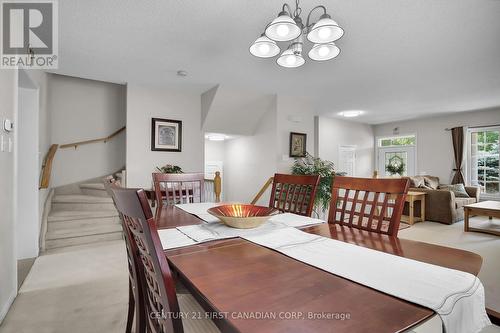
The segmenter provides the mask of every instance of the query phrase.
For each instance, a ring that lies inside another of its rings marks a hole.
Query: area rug
[[[411,227],[411,225],[403,222],[400,222],[400,224],[398,230],[403,230]]]

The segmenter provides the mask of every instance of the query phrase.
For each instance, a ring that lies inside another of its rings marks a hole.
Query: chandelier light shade
[[[305,25],[301,17],[302,9],[299,4],[299,0],[295,0],[295,9],[293,12],[287,3],[283,4],[282,9],[277,18],[273,20],[266,26],[265,31],[250,47],[250,53],[256,57],[265,58],[270,58],[279,55],[276,60],[277,64],[283,67],[290,68],[295,68],[304,65],[305,61],[303,54],[304,39],[306,35],[308,41],[314,44],[308,53],[309,58],[316,61],[326,61],[337,57],[340,53],[340,49],[334,42],[341,38],[345,31],[334,21],[328,13],[325,6],[319,5],[311,9],[308,14]],[[317,10],[323,11],[316,22],[311,21],[311,16]],[[285,46],[286,50],[280,54],[280,46],[277,44],[282,42],[291,42],[290,46]]]
[[[332,43],[320,44],[315,44],[309,52],[308,55],[310,59],[317,61],[322,61],[329,60],[334,58],[340,54],[340,49],[334,44],[336,43],[330,42]]]
[[[316,22],[307,35],[308,40],[313,43],[328,43],[333,42],[337,40],[343,36],[344,30],[327,14],[323,14],[318,22]]]
[[[273,57],[279,54],[281,50],[280,49],[276,42],[270,39],[263,34],[258,38],[254,42],[250,47],[250,53],[257,57],[264,58],[268,58]]]
[[[266,36],[271,39],[278,42],[285,41],[290,41],[298,37],[301,33],[301,29],[293,19],[283,10],[266,28],[265,33]]]
[[[278,65],[288,68],[294,68],[302,66],[305,62],[305,59],[303,58],[301,53],[296,53],[291,49],[286,49],[277,60]]]

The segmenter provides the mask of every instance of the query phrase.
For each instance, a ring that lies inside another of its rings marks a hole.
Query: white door
[[[381,177],[397,176],[415,176],[415,147],[378,147],[378,172]]]
[[[356,150],[356,146],[339,146],[339,170],[337,171],[344,172],[345,172],[347,176],[355,176],[355,168]]]

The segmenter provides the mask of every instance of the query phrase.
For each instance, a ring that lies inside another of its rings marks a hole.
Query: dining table
[[[165,254],[174,274],[194,296],[206,312],[203,316],[211,318],[222,332],[263,332],[267,333],[282,332],[351,332],[402,332],[417,326],[436,315],[432,310],[373,289],[301,262],[275,251],[240,238],[233,238],[207,242],[166,250]],[[305,232],[423,262],[466,272],[478,276],[482,263],[482,257],[472,252],[370,232],[336,224],[324,223],[301,228]],[[205,223],[201,219],[175,206],[164,206],[157,218],[158,230]]]

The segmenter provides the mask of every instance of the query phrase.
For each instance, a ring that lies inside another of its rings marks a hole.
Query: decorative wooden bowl
[[[213,207],[206,211],[212,215],[220,219],[225,224],[233,228],[246,229],[258,227],[268,220],[272,216],[280,212],[276,209],[262,206],[258,206],[246,204],[230,204],[228,205],[224,205]]]

